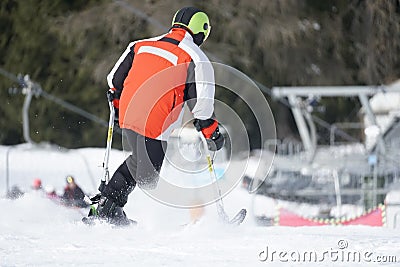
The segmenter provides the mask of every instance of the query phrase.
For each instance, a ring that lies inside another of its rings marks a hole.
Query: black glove
[[[205,136],[209,150],[214,151],[220,150],[223,147],[224,143],[224,139],[223,135],[219,132],[218,121],[213,119],[204,120],[196,119],[194,121],[194,125],[197,131],[201,131],[204,136]]]
[[[208,145],[208,149],[211,151],[215,151],[219,150],[223,147],[224,143],[224,137],[219,131],[219,127],[217,127],[215,131],[213,133],[210,139],[207,138],[206,140]]]
[[[117,126],[119,126],[119,99],[120,95],[118,93],[115,88],[112,88],[108,90],[107,94],[107,98],[109,102],[112,102],[114,109],[115,115],[114,120],[114,124]]]

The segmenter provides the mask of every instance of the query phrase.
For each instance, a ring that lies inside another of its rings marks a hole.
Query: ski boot
[[[98,202],[97,209],[92,204],[88,216],[88,217],[83,218],[82,221],[88,224],[94,224],[94,220],[98,220],[106,222],[118,226],[122,226],[135,225],[138,223],[135,221],[127,218],[126,214],[123,210],[123,208],[119,206],[112,200],[106,197],[99,194],[92,198],[93,203]]]

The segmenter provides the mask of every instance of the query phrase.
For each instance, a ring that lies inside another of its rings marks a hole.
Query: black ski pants
[[[133,190],[137,184],[141,188],[147,190],[154,189],[157,185],[159,179],[159,175],[165,155],[165,153],[167,146],[167,142],[154,139],[148,138],[128,129],[123,129],[122,132],[123,144],[124,152],[128,151],[131,153],[123,163],[119,167],[113,175],[109,182],[105,187],[101,194],[112,200],[122,208],[127,202],[128,196]]]

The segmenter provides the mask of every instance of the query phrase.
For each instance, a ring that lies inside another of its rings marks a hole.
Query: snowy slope
[[[0,199],[0,266],[310,266],[382,266],[377,261],[393,261],[395,256],[398,263],[385,263],[385,266],[400,266],[400,231],[384,228],[360,226],[342,227],[257,227],[249,214],[241,227],[232,227],[219,224],[214,205],[208,206],[202,220],[196,225],[182,226],[189,221],[189,210],[166,206],[152,199],[140,190],[135,190],[130,196],[126,211],[129,217],[139,220],[138,227],[122,228],[113,228],[108,225],[97,225],[90,228],[79,221],[88,210],[73,209],[60,206],[39,193],[29,191],[29,187],[32,177],[40,176],[45,184],[51,183],[61,190],[64,183],[64,172],[74,172],[78,181],[86,191],[96,191],[89,174],[82,172],[83,167],[78,167],[77,153],[83,154],[90,166],[96,166],[91,172],[97,175],[101,175],[102,150],[93,148],[59,153],[42,150],[30,150],[26,147],[14,149],[10,155],[10,179],[28,191],[23,197],[16,200]],[[226,211],[231,216],[244,207],[251,211],[251,196],[241,188],[236,188],[224,200]],[[111,164],[114,169],[124,157],[118,151],[113,151]],[[7,148],[0,147],[0,156],[4,158]],[[5,181],[0,181],[0,191],[4,191]],[[47,171],[40,169],[42,163],[48,166]],[[6,172],[2,159],[1,174]],[[317,264],[312,257],[310,263],[309,255],[316,256]]]

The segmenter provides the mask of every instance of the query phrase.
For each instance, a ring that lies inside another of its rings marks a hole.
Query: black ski
[[[88,225],[94,225],[97,223],[107,223],[114,226],[119,227],[131,226],[135,226],[137,225],[137,221],[128,218],[122,208],[119,208],[114,217],[106,218],[105,218],[98,216],[97,210],[94,204],[98,204],[100,194],[99,194],[91,198],[90,199],[91,203],[89,212],[87,216],[82,218],[82,222]]]
[[[232,219],[228,221],[228,224],[236,225],[240,225],[244,220],[246,216],[247,212],[247,210],[245,209],[241,209]]]
[[[246,209],[242,209],[231,219],[229,219],[229,217],[226,213],[222,205],[222,200],[219,200],[216,204],[217,208],[217,212],[220,219],[223,223],[227,224],[236,225],[240,225],[244,220],[246,216],[247,212],[247,210]]]
[[[131,219],[125,218],[124,220],[110,219],[105,218],[101,218],[97,216],[88,216],[82,218],[82,222],[87,225],[92,226],[96,225],[97,224],[102,224],[104,223],[109,224],[115,227],[124,227],[135,226],[137,225],[137,221]]]

